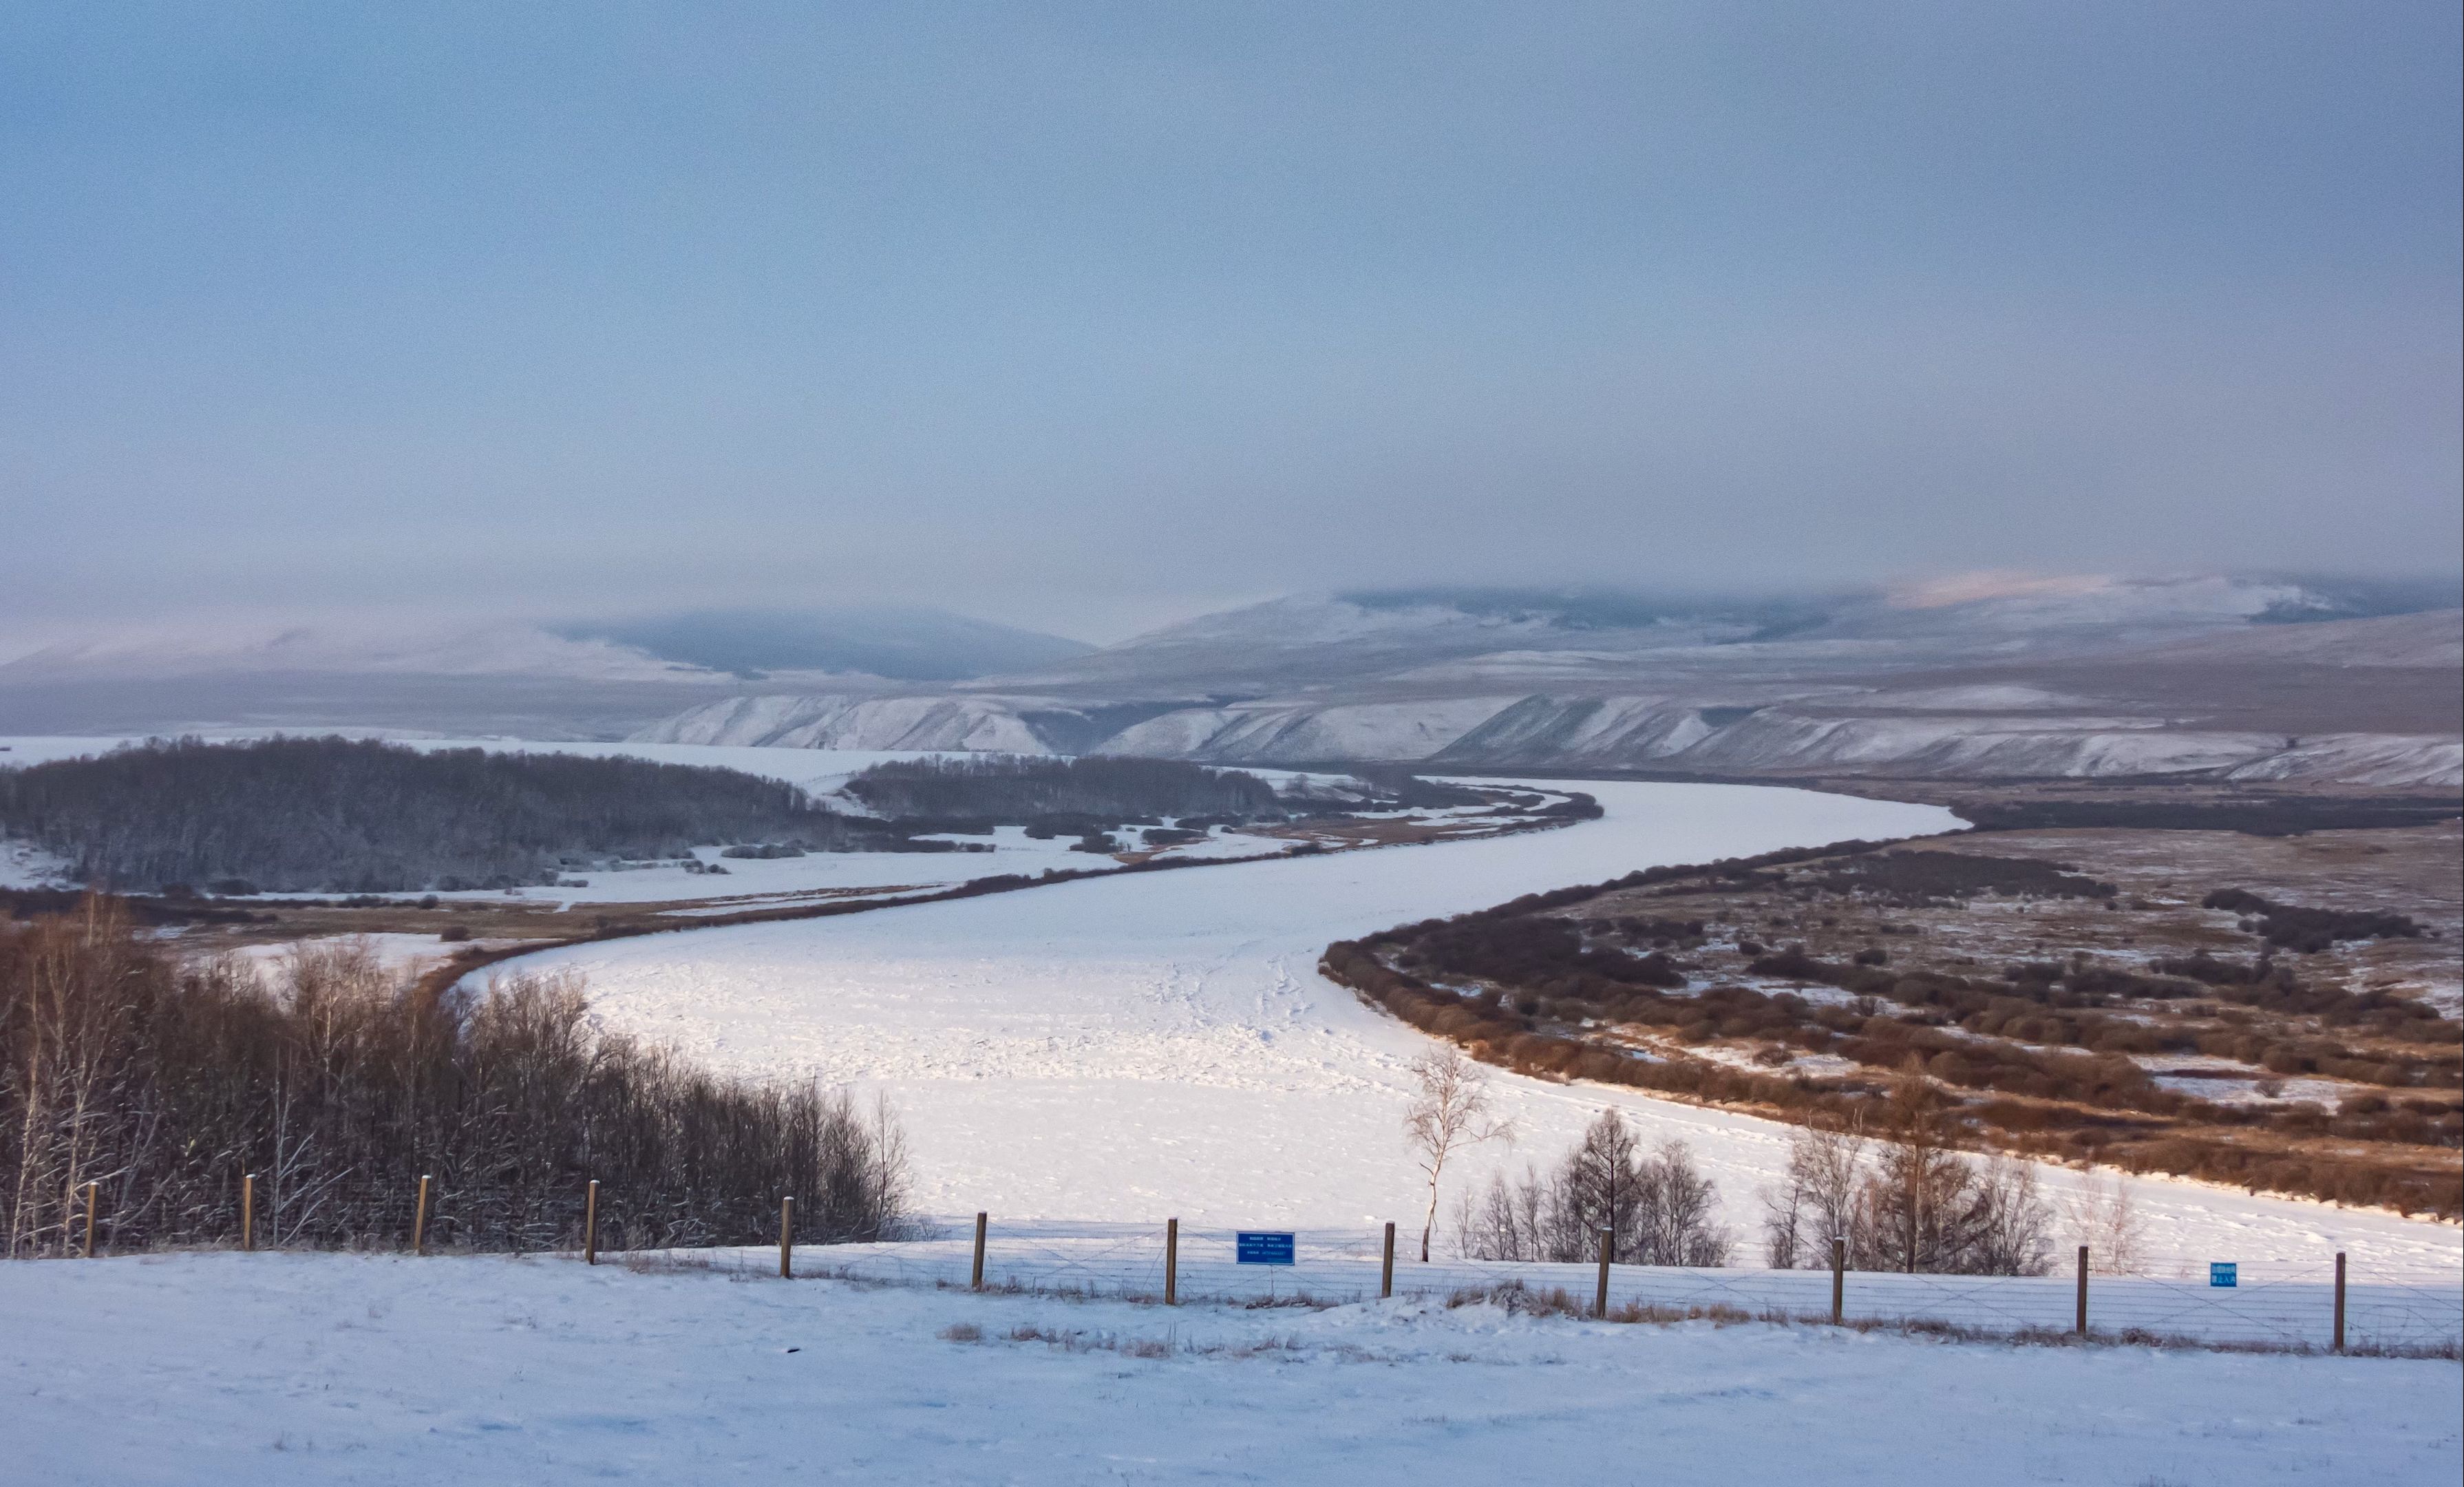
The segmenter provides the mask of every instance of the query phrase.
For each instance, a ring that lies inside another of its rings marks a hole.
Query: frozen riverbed
[[[1405,1064],[1427,1043],[1314,973],[1327,943],[1402,921],[1485,906],[1525,892],[1600,879],[1651,864],[1703,860],[1845,838],[1908,836],[1957,827],[1940,809],[1771,788],[1601,783],[1602,820],[1532,835],[1111,879],[857,916],[579,946],[523,964],[569,965],[587,974],[598,1016],[731,1070],[880,1088],[894,1098],[912,1134],[922,1204],[934,1210],[1037,1217],[1319,1227],[1415,1220],[1423,1203],[1398,1126],[1408,1099]],[[2175,1183],[2136,1183],[2150,1254],[2174,1258],[2318,1259],[2339,1245],[2380,1264],[2454,1265],[2456,1229]],[[1750,1232],[1757,1191],[1781,1164],[1786,1127],[1603,1087],[1499,1076],[1520,1141],[1475,1151],[1463,1177],[1556,1156],[1604,1103],[1624,1108],[1649,1137],[1686,1139],[1720,1185],[1730,1223]]]

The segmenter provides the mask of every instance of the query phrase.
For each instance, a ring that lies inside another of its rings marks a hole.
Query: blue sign
[[[2211,1262],[2210,1268],[2210,1283],[2211,1287],[2237,1288],[2237,1264],[2233,1262]]]
[[[1295,1264],[1295,1236],[1293,1232],[1238,1232],[1236,1248],[1237,1263],[1289,1266]]]

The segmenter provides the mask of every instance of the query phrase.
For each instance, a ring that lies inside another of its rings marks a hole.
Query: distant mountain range
[[[1404,760],[1449,767],[1614,767],[1721,776],[1912,775],[1984,778],[2173,775],[2447,788],[2463,784],[2464,619],[2451,591],[2230,577],[2015,579],[1987,575],[1903,590],[1781,601],[1657,600],[1619,594],[1432,590],[1287,598],[1193,620],[1032,671],[897,695],[769,690],[688,710],[637,736],[646,740],[823,747],[1098,750],[1244,764]]]
[[[363,726],[452,734],[482,733],[548,739],[619,738],[685,706],[758,684],[866,689],[940,683],[1063,661],[1092,650],[1081,642],[922,608],[843,608],[801,610],[706,610],[608,621],[429,628],[404,633],[301,627],[252,632],[143,631],[41,649],[0,665],[0,731],[25,733],[166,732],[189,728]]]
[[[555,633],[576,642],[610,643],[667,660],[760,681],[779,672],[854,673],[896,680],[947,682],[1069,661],[1095,649],[1082,642],[927,609],[883,607],[797,611],[740,610],[701,610],[637,620],[559,627]]]
[[[387,639],[295,633],[210,644],[159,639],[54,649],[0,667],[0,732],[156,731],[182,726],[338,726],[784,746],[1132,753],[1238,763],[1421,762],[1443,767],[1629,768],[1719,776],[2196,777],[2444,788],[2464,787],[2464,616],[2454,584],[2361,585],[2270,577],[2051,578],[1982,574],[1884,591],[1742,599],[1577,590],[1427,589],[1297,596],[1194,618],[1104,649],[930,610],[721,611]]]

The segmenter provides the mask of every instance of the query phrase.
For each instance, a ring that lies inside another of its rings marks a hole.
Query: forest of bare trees
[[[1847,1268],[1919,1273],[2042,1275],[2052,1267],[2052,1214],[2038,1194],[2032,1167],[2006,1158],[1972,1159],[1950,1147],[1940,1094],[1920,1078],[1907,1075],[1897,1081],[1874,1129],[1819,1118],[1792,1139],[1789,1165],[1780,1182],[1764,1193],[1766,1258],[1775,1268],[1828,1267],[1834,1238],[1845,1239]]]
[[[243,1174],[255,1173],[257,1242],[306,1247],[398,1246],[408,1232],[419,1176],[432,1175],[430,1243],[513,1252],[574,1243],[588,1181],[601,1180],[600,1235],[607,1248],[750,1243],[775,1237],[780,1197],[795,1196],[800,1237],[809,1243],[895,1237],[907,1223],[904,1144],[891,1113],[810,1085],[759,1085],[715,1076],[667,1054],[591,1030],[577,981],[517,975],[476,997],[430,996],[349,944],[297,952],[268,984],[237,960],[184,965],[129,929],[106,899],[78,912],[0,929],[0,1254],[58,1254],[82,1232],[84,1185],[97,1184],[101,1243],[112,1250],[231,1241],[238,1233]]]
[[[1735,1241],[1719,1220],[1716,1186],[1697,1166],[1683,1143],[1668,1143],[1648,1153],[1618,1112],[1606,1108],[1589,1126],[1579,1143],[1548,1171],[1529,1170],[1519,1179],[1497,1177],[1475,1197],[1467,1194],[1458,1208],[1458,1242],[1464,1257],[1485,1260],[1586,1262],[1597,1259],[1606,1234],[1613,1263],[1714,1267],[1727,1265]]]
[[[214,892],[292,891],[354,893],[495,887],[546,881],[602,859],[675,856],[697,845],[786,839],[819,850],[948,850],[949,843],[915,843],[884,823],[828,811],[793,786],[726,769],[554,753],[497,753],[475,748],[423,751],[380,742],[324,738],[279,738],[234,744],[157,740],[97,756],[0,770],[0,835],[20,838],[68,860],[83,882],[135,889],[175,884]]]

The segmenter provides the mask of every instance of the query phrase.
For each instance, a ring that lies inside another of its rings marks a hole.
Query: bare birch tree
[[[2101,1274],[2128,1275],[2142,1273],[2145,1267],[2145,1231],[2124,1180],[2116,1174],[2092,1174],[2067,1196],[2062,1205],[2064,1224],[2079,1243],[2089,1246],[2092,1269]]]
[[[1412,1063],[1409,1070],[1419,1091],[1404,1119],[1404,1127],[1428,1183],[1429,1197],[1420,1248],[1420,1260],[1427,1263],[1444,1166],[1459,1148],[1512,1136],[1510,1122],[1494,1115],[1486,1070],[1450,1043],[1432,1048]]]
[[[1819,1119],[1793,1135],[1783,1186],[1765,1191],[1765,1241],[1770,1264],[1778,1269],[1828,1266],[1833,1238],[1856,1239],[1857,1198],[1864,1173],[1866,1142],[1857,1121],[1841,1124]]]

